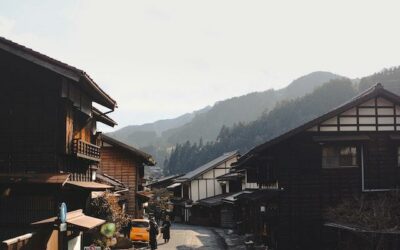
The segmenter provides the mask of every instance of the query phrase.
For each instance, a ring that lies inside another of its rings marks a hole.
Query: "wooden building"
[[[211,161],[195,169],[176,179],[175,182],[180,184],[181,192],[181,200],[180,205],[183,206],[183,213],[184,221],[189,222],[190,220],[195,223],[196,217],[191,215],[191,206],[200,200],[219,195],[229,193],[229,183],[220,183],[217,178],[228,173],[231,167],[231,164],[237,161],[239,154],[236,150],[232,152],[226,153]]]
[[[4,240],[25,233],[31,233],[30,223],[51,217],[57,213],[59,204],[64,201],[70,210],[85,209],[92,190],[105,190],[108,186],[93,182],[96,170],[100,161],[100,150],[96,128],[97,120],[112,126],[116,123],[91,105],[95,102],[111,112],[116,106],[116,102],[106,93],[83,71],[8,40],[0,37],[0,120],[0,239]]]
[[[152,157],[152,156],[133,147],[119,141],[104,134],[101,134],[101,144],[100,153],[101,157],[100,168],[100,173],[110,176],[120,181],[128,190],[119,193],[122,195],[121,200],[125,201],[122,205],[127,214],[131,215],[137,218],[142,216],[142,196],[137,194],[139,191],[143,191],[143,185],[142,180],[144,176],[144,166],[154,166],[155,162]]]
[[[400,97],[384,89],[381,84],[377,84],[339,107],[301,126],[256,147],[240,158],[235,169],[245,169],[252,174],[248,176],[250,182],[257,182],[263,189],[265,196],[260,196],[257,202],[248,202],[246,207],[249,211],[246,215],[250,221],[260,221],[253,225],[249,221],[247,226],[252,228],[246,230],[254,233],[259,241],[263,238],[276,248],[281,249],[324,249],[322,238],[322,226],[325,222],[324,215],[325,210],[355,195],[366,194],[373,192],[384,192],[399,188],[400,176]],[[273,195],[278,191],[278,197]],[[251,200],[248,194],[247,200]]]

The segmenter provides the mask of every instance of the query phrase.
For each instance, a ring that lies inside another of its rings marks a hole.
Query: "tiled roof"
[[[1,49],[31,62],[44,67],[57,73],[74,80],[78,82],[82,82],[86,84],[90,87],[92,91],[96,92],[98,97],[96,102],[109,108],[114,109],[116,106],[116,101],[111,98],[107,93],[100,88],[97,84],[87,73],[82,70],[55,59],[29,48],[0,36],[0,49]]]
[[[180,177],[175,181],[179,182],[183,182],[189,180],[190,180],[215,167],[226,161],[230,160],[230,159],[239,155],[239,151],[233,151],[224,154],[213,160],[191,171]]]

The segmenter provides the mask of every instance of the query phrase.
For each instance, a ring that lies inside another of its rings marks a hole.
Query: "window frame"
[[[326,145],[322,145],[321,152],[321,168],[324,169],[340,169],[357,168],[361,167],[360,151],[360,147],[359,145],[349,144],[324,144]],[[345,148],[355,148],[356,151],[355,154],[356,165],[340,165],[341,159],[341,150]],[[336,155],[338,163],[338,166],[326,167],[324,153],[324,149],[327,148],[334,148]]]

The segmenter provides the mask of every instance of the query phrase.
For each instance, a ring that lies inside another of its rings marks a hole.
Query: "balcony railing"
[[[74,139],[73,142],[73,152],[77,157],[93,161],[99,162],[100,160],[100,147],[90,143],[84,141],[79,139]]]

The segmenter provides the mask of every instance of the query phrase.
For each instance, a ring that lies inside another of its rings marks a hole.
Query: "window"
[[[322,150],[322,168],[331,168],[350,167],[354,167],[358,166],[357,153],[357,147],[353,146],[325,146]]]

